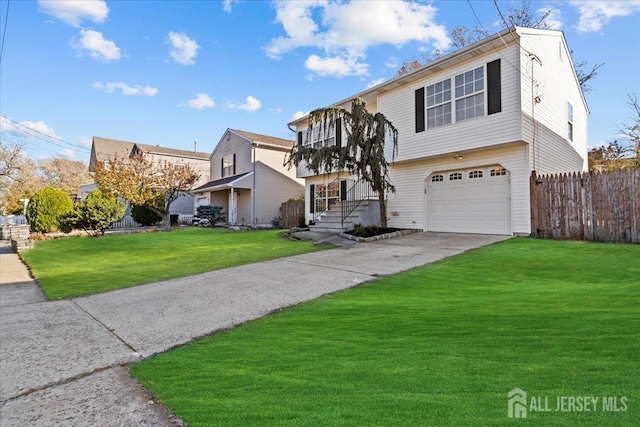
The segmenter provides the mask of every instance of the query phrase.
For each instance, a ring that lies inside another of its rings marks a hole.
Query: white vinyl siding
[[[520,119],[519,74],[518,70],[510,65],[518,61],[517,48],[513,45],[508,48],[504,48],[498,53],[482,56],[459,66],[447,68],[426,78],[379,95],[378,108],[392,122],[399,132],[398,152],[395,161],[403,161],[417,159],[458,151],[468,150],[517,141],[521,139]],[[430,129],[419,133],[415,133],[415,118],[408,106],[413,101],[416,89],[433,85],[448,78],[453,79],[457,75],[479,68],[496,59],[501,59],[502,112],[484,116],[471,120],[466,120],[449,125]],[[385,155],[391,160],[391,146],[386,146]]]
[[[520,28],[523,33],[521,40],[522,49],[520,59],[522,71],[521,81],[522,89],[523,139],[530,144],[531,168],[542,174],[581,171],[587,169],[587,110],[575,75],[570,65],[570,56],[560,34],[547,33],[540,36],[534,29],[529,33],[528,29]],[[568,103],[572,104],[572,142],[568,137]],[[529,52],[534,53],[543,65],[529,56]],[[532,125],[534,117],[536,126]],[[532,75],[534,83],[532,87]]]
[[[485,173],[491,173],[486,167],[494,165],[507,169],[510,176],[511,188],[511,232],[515,234],[530,234],[529,170],[527,165],[526,144],[519,143],[500,148],[487,149],[477,151],[461,160],[456,160],[452,157],[428,159],[400,164],[394,164],[390,171],[390,177],[396,188],[396,194],[388,194],[388,205],[387,210],[389,227],[426,230],[427,224],[426,190],[429,181],[438,175],[442,175],[442,180],[447,180],[452,170],[466,171],[470,172],[481,167]],[[442,171],[447,173],[438,173]]]

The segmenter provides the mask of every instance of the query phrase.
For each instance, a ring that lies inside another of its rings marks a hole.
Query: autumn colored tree
[[[59,188],[70,194],[77,194],[80,187],[84,185],[95,182],[88,170],[87,164],[82,162],[58,157],[53,157],[42,160],[38,162],[38,172],[46,184],[52,187]]]
[[[350,110],[335,106],[316,109],[309,114],[307,133],[308,139],[318,127],[326,133],[335,126],[339,119],[347,136],[345,144],[314,148],[310,145],[295,145],[289,153],[286,164],[297,166],[302,165],[316,174],[327,173],[346,170],[368,184],[378,195],[380,210],[381,228],[387,228],[386,201],[386,191],[395,192],[395,188],[390,179],[388,173],[389,164],[385,156],[385,146],[387,142],[391,143],[393,156],[397,153],[398,132],[389,120],[381,113],[373,114],[367,111],[364,101],[360,97],[352,100]]]
[[[139,154],[126,158],[115,157],[106,163],[100,162],[96,165],[95,179],[102,190],[123,198],[136,205],[144,205],[153,210],[162,217],[165,230],[169,231],[171,227],[169,213],[171,204],[182,195],[192,189],[199,176],[189,164],[179,165],[166,162],[155,163],[150,159]],[[152,202],[159,198],[164,201],[162,209],[158,209]]]

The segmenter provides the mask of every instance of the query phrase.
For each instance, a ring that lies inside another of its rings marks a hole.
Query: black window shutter
[[[335,146],[339,149],[341,149],[342,145],[342,122],[341,118],[337,118],[335,124],[336,127],[335,132]]]
[[[304,132],[300,131],[297,134],[297,142],[298,148],[301,148],[303,143],[303,133]]]
[[[487,87],[488,93],[487,97],[488,109],[488,115],[501,112],[501,78],[500,59],[487,63]]]
[[[237,174],[236,173],[236,155],[234,152],[233,157],[233,175]]]
[[[425,131],[425,88],[420,88],[415,91],[415,129],[416,133]]]
[[[224,162],[224,158],[221,158],[221,176],[223,179],[225,175],[225,171],[224,166],[225,166]]]
[[[315,213],[315,185],[311,184],[310,187],[310,213]]]

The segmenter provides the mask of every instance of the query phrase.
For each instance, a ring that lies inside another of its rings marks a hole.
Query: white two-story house
[[[389,227],[429,231],[518,235],[530,235],[530,177],[533,171],[539,174],[587,171],[587,118],[589,111],[578,81],[565,38],[561,31],[513,27],[427,64],[417,69],[335,103],[349,110],[352,98],[362,97],[369,112],[382,112],[398,130],[398,151],[390,169],[390,176],[397,193],[388,195],[387,214]],[[322,224],[322,209],[347,197],[344,192],[355,180],[346,173],[315,175],[299,165],[296,176],[305,179],[306,220]],[[335,144],[338,137],[346,142],[346,131],[337,128],[324,142],[322,132],[306,133],[308,117],[303,117],[288,124],[297,131],[299,144]],[[387,146],[386,158],[391,162],[391,147]]]
[[[293,146],[294,141],[228,128],[210,156],[210,181],[192,190],[195,200],[196,206],[209,205],[221,206],[227,214],[227,222],[231,224],[242,224],[255,226],[268,225],[276,218],[281,216],[280,209],[282,203],[290,199],[300,199],[304,190],[303,179],[297,178],[295,169],[284,166],[285,155]]]

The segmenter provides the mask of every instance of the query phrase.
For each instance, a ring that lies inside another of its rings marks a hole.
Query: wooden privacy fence
[[[297,227],[301,221],[300,217],[304,223],[305,210],[305,204],[304,200],[292,200],[282,203],[280,208],[281,212],[282,221],[281,226],[288,229],[289,228]]]
[[[633,169],[600,173],[592,172],[538,176],[533,172],[531,178],[531,200],[532,234],[537,237],[556,239],[583,240],[606,242],[640,243],[640,169]]]

